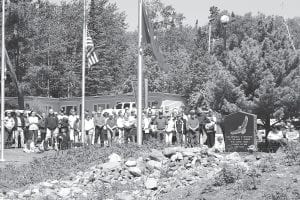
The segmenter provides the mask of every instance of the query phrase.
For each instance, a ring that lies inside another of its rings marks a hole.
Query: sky
[[[172,5],[178,13],[182,13],[186,18],[184,22],[185,24],[194,25],[197,19],[199,21],[199,25],[203,25],[207,23],[209,14],[209,8],[212,6],[216,6],[222,10],[227,10],[236,14],[243,15],[246,13],[251,12],[255,15],[259,12],[268,15],[280,15],[289,18],[300,17],[300,0],[160,0],[166,5]],[[110,0],[110,2],[115,2],[118,6],[121,11],[125,11],[127,16],[128,30],[132,31],[137,29],[138,23],[138,0]],[[61,0],[51,0],[50,1],[58,2]]]

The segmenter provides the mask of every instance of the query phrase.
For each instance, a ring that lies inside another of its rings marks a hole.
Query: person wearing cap
[[[195,111],[193,110],[190,111],[190,116],[187,122],[187,127],[188,131],[187,138],[188,144],[190,147],[197,146],[195,145],[199,144],[199,135],[198,131],[199,125],[199,120],[196,118]]]
[[[7,148],[11,147],[13,138],[13,133],[15,126],[15,121],[13,117],[12,118],[12,114],[10,110],[9,112],[8,110],[7,115],[4,119],[4,125],[6,136],[5,140],[5,144],[6,148]]]
[[[21,148],[24,148],[24,139],[25,137],[24,132],[25,122],[24,118],[21,114],[20,111],[15,111],[16,115],[14,119],[15,123],[15,129],[14,133],[15,139],[15,148],[18,148],[19,144],[18,145],[19,141],[18,143],[18,138],[19,136],[21,140],[20,144]]]
[[[164,138],[165,131],[167,127],[167,119],[163,116],[163,112],[160,111],[158,117],[156,119],[154,124],[156,125],[157,131],[157,136],[160,141],[163,142]]]
[[[103,129],[105,125],[105,121],[106,121],[104,116],[102,114],[102,108],[100,107],[97,112],[97,113],[94,118],[95,128],[95,133],[94,144],[98,144],[102,142],[101,140],[101,136]]]

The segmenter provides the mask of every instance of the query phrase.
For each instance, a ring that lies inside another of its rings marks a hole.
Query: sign
[[[256,121],[257,119],[256,115],[251,114],[243,112],[238,112],[233,114],[232,114],[225,117],[225,122],[224,120],[225,128],[225,148],[226,152],[247,152],[249,146],[254,145],[256,146],[256,138],[257,126]]]
[[[148,106],[148,79],[144,79],[143,83],[142,98],[142,102],[143,108],[147,108]],[[134,94],[134,95],[136,102],[138,102],[137,97],[138,99],[138,81],[136,80],[132,80],[132,86]]]

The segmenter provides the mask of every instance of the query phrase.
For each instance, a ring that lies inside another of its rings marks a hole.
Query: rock
[[[142,171],[137,167],[130,167],[128,170],[130,173],[131,174],[136,177],[140,177],[142,175]]]
[[[40,192],[38,188],[35,188],[32,190],[32,194],[35,195],[35,196],[40,194]]]
[[[69,196],[69,195],[71,191],[71,189],[69,188],[61,188],[58,193],[58,196],[62,197],[64,199]]]
[[[146,163],[152,168],[156,169],[161,170],[162,166],[162,163],[157,161],[151,160]]]
[[[127,193],[123,192],[124,193],[118,193],[116,194],[117,200],[134,200],[135,198],[131,195]]]
[[[180,152],[183,150],[179,147],[167,147],[169,148],[165,148],[163,152],[163,153],[166,157],[170,157],[175,154],[177,153],[175,152]]]
[[[174,161],[172,162],[179,160],[183,160],[183,156],[182,153],[178,152],[177,153],[171,156],[171,161]]]
[[[154,170],[154,171],[150,176],[154,178],[160,178],[161,174],[162,173],[158,170]]]
[[[230,154],[225,157],[226,160],[236,162],[241,162],[242,160],[239,154],[240,153],[234,152]]]
[[[54,188],[54,185],[51,183],[47,182],[44,182],[40,183],[41,186],[45,188]]]
[[[105,163],[101,165],[103,170],[106,171],[111,171],[116,170],[120,168],[121,168],[121,166],[120,162],[108,162],[106,163]]]
[[[152,190],[157,189],[158,185],[158,183],[157,179],[152,178],[148,178],[145,182],[145,185],[146,189],[151,189]]]
[[[32,193],[31,190],[25,190],[23,193],[23,197],[30,197]]]
[[[165,157],[161,151],[154,149],[152,149],[150,154],[149,157],[151,160],[157,161],[161,161],[165,159]]]
[[[182,152],[183,157],[189,157],[189,158],[194,156],[195,154],[191,148],[187,149]]]
[[[128,167],[135,167],[137,164],[137,162],[135,161],[129,160],[124,164]]]
[[[122,158],[117,154],[114,153],[112,154],[107,158],[109,158],[109,162],[121,162],[122,160]]]

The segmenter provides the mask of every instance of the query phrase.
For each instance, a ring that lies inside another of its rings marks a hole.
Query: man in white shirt
[[[85,142],[88,145],[94,144],[93,143],[94,128],[95,129],[94,121],[91,117],[88,112],[86,112],[85,123],[84,122],[85,130],[85,139],[86,137]]]
[[[13,131],[15,127],[15,121],[10,111],[9,112],[8,110],[7,115],[4,119],[4,124],[6,135],[7,136],[5,142],[6,140],[6,146],[7,148],[11,146],[12,144],[13,135]]]
[[[71,109],[70,114],[68,118],[69,128],[69,133],[70,137],[71,145],[75,142],[76,143],[78,142],[78,138],[76,136],[75,138],[74,129],[74,125],[76,121],[79,118],[76,115],[75,110],[73,109]]]

